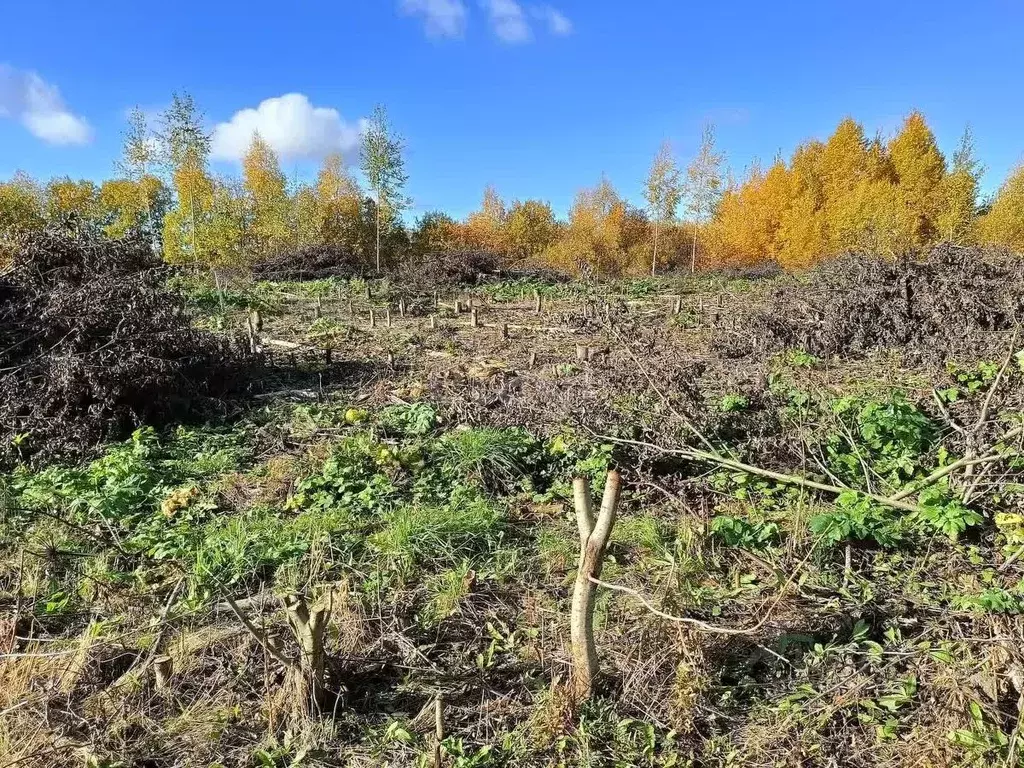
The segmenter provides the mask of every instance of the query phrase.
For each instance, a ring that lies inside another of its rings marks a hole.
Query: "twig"
[[[170,594],[162,609],[158,619],[159,629],[146,657],[138,669],[138,674],[141,676],[149,667],[152,663],[158,652],[168,625],[167,618],[169,612],[182,588],[185,584],[186,580],[183,576],[175,585]],[[119,679],[118,682],[125,679],[132,669],[128,669]]]
[[[603,440],[649,448],[667,454],[683,456],[694,460],[708,462],[739,471],[769,478],[787,484],[800,486],[838,495],[850,492],[857,493],[887,506],[920,514],[924,510],[916,505],[848,487],[821,483],[804,477],[768,470],[714,453],[692,448],[673,449],[646,442],[631,440],[603,435],[596,435]]]
[[[671,413],[676,416],[693,435],[712,452],[718,455],[715,447],[701,431],[685,416],[676,409],[667,395],[655,382],[653,378],[634,351],[629,343],[624,340],[615,328],[611,327],[611,331],[620,344],[628,353],[655,392],[662,400]]]
[[[1016,326],[1007,353],[992,385],[989,389],[987,393],[978,419],[971,431],[973,435],[978,432],[987,420],[988,414],[994,394],[999,388],[1001,382],[1010,363],[1014,356],[1015,349],[1020,329],[1020,326]]]
[[[945,420],[949,425],[953,429],[960,434],[965,437],[967,436],[966,430],[959,424],[955,421],[943,404],[941,398],[936,390],[932,389],[932,396]]]
[[[225,594],[224,599],[228,604],[232,611],[242,624],[249,632],[271,656],[287,668],[294,668],[295,662],[289,659],[280,652],[270,641],[266,634],[254,625],[249,618],[238,606],[230,595]]]
[[[989,462],[997,461],[1002,459],[1002,455],[990,453],[980,457],[974,458],[965,457],[946,466],[940,468],[921,480],[912,483],[901,491],[887,498],[893,501],[898,501],[908,497],[930,486],[959,469]]]

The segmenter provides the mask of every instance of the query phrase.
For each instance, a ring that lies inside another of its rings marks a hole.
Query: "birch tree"
[[[203,117],[190,95],[174,93],[172,103],[160,118],[160,127],[157,138],[161,154],[160,159],[172,181],[177,204],[175,209],[164,218],[164,241],[168,260],[177,263],[202,262],[202,245],[199,233],[204,227],[212,209],[213,183],[208,174],[207,167],[211,140],[203,126]]]
[[[375,224],[376,236],[376,269],[381,272],[381,227],[390,225],[408,204],[403,190],[408,179],[403,156],[404,140],[395,133],[390,125],[385,108],[378,104],[363,136],[361,150],[362,171],[375,196],[376,206]]]
[[[662,225],[675,219],[682,192],[680,182],[680,171],[675,160],[670,144],[666,141],[661,146],[655,158],[645,185],[645,196],[653,225],[653,251],[651,265],[651,276],[655,274],[657,265],[659,236]]]
[[[694,218],[694,235],[691,254],[691,273],[695,273],[697,244],[699,226],[711,216],[722,194],[723,184],[721,169],[724,159],[723,155],[716,152],[713,126],[709,124],[703,128],[701,145],[697,154],[687,168],[686,192],[688,213]]]

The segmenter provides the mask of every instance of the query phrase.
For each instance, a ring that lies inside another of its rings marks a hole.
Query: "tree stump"
[[[596,586],[590,579],[600,577],[607,543],[615,521],[621,486],[621,478],[617,470],[608,470],[601,507],[596,522],[594,517],[589,482],[584,476],[574,479],[574,499],[580,543],[579,565],[574,586],[570,619],[573,693],[575,701],[582,702],[591,697],[599,668],[593,624]]]
[[[165,655],[154,657],[153,662],[154,677],[156,688],[160,689],[164,689],[169,686],[173,673],[173,661],[172,657]]]
[[[304,596],[296,593],[285,598],[286,615],[300,650],[298,662],[290,671],[296,694],[296,702],[303,711],[310,713],[318,712],[323,707],[325,690],[325,676],[324,632],[330,616],[330,610],[323,606],[310,608]]]

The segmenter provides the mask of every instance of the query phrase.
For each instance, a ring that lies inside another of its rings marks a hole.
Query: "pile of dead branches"
[[[892,260],[865,254],[850,254],[816,268],[805,283],[785,284],[773,293],[764,309],[745,318],[749,342],[769,351],[796,347],[823,358],[839,355],[857,356],[876,349],[895,348],[922,359],[941,359],[951,355],[997,355],[1005,342],[1003,335],[1024,320],[1024,260],[998,250],[942,243],[923,256],[907,256]]]
[[[499,256],[493,252],[472,250],[467,251],[431,252],[402,263],[399,278],[400,282],[412,288],[425,291],[449,289],[480,284],[498,275],[501,266]]]
[[[253,266],[253,277],[262,280],[285,281],[318,280],[333,277],[348,279],[362,275],[371,270],[370,264],[349,250],[336,246],[321,244],[284,250]]]
[[[7,245],[13,260],[0,276],[0,465],[31,456],[75,455],[104,439],[120,437],[141,423],[156,425],[194,413],[203,399],[226,391],[242,354],[235,345],[193,328],[181,298],[166,289],[163,263],[143,239],[109,240],[90,233],[63,230],[24,234]]]

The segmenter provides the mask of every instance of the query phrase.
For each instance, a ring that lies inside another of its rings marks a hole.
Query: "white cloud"
[[[57,87],[48,83],[36,72],[19,70],[5,64],[0,64],[0,117],[18,121],[35,136],[51,144],[62,145],[88,143],[92,138],[92,130],[87,120],[68,111]]]
[[[282,159],[320,159],[334,152],[349,154],[358,146],[366,121],[348,122],[334,108],[314,107],[305,94],[291,93],[263,101],[254,109],[245,109],[238,112],[228,121],[215,126],[212,137],[211,155],[215,160],[241,160],[251,144],[254,134],[258,133]]]
[[[533,15],[546,24],[550,33],[556,36],[566,36],[571,35],[574,30],[573,22],[560,11],[553,7],[548,5],[533,7]]]
[[[428,36],[435,37],[462,38],[465,32],[467,16],[467,10],[462,0],[400,0],[400,7],[403,13],[410,15],[423,15],[425,22],[425,30]]]
[[[532,31],[522,8],[515,0],[480,0],[487,11],[492,29],[499,39],[510,44],[524,43],[532,40]]]

